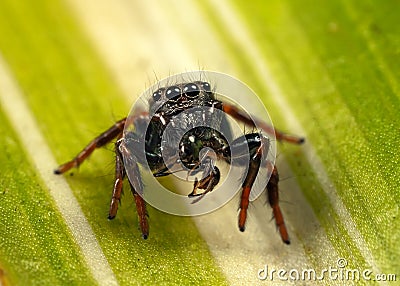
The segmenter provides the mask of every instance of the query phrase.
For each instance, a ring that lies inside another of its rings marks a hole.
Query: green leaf
[[[124,196],[117,218],[111,222],[106,219],[113,180],[113,146],[98,151],[72,175],[65,177],[118,283],[123,284],[254,284],[258,282],[257,271],[265,265],[277,269],[315,269],[317,273],[329,267],[337,267],[338,258],[344,258],[348,264],[345,269],[372,269],[373,273],[399,274],[400,232],[399,208],[400,202],[400,127],[400,75],[398,1],[308,1],[184,1],[43,1],[28,2],[2,1],[0,5],[0,56],[22,96],[22,101],[32,114],[35,130],[24,130],[25,122],[13,122],[9,102],[15,102],[1,87],[0,130],[1,138],[0,243],[0,284],[92,284],[101,283],[93,273],[93,262],[86,256],[48,184],[56,180],[50,172],[44,179],[43,168],[35,160],[44,154],[31,154],[25,140],[32,131],[41,135],[58,163],[68,160],[100,132],[128,113],[130,105],[146,86],[172,73],[201,68],[232,74],[247,83],[262,99],[277,127],[306,137],[306,145],[299,147],[280,143],[277,163],[281,178],[281,204],[292,241],[290,246],[282,245],[269,218],[269,209],[261,201],[252,203],[246,234],[238,233],[235,225],[237,200],[215,213],[194,219],[171,216],[149,208],[151,233],[147,242],[140,238],[133,201],[129,193]],[[340,283],[324,277],[323,284]]]

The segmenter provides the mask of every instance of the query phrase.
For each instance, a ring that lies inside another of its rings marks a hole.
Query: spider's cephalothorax
[[[163,157],[171,157],[173,153],[176,153],[178,145],[182,161],[186,166],[199,164],[194,158],[198,158],[198,152],[203,147],[214,147],[209,145],[213,144],[216,135],[220,137],[217,130],[221,124],[222,117],[213,110],[221,109],[222,103],[215,99],[214,93],[211,90],[210,84],[206,82],[197,81],[177,85],[173,85],[165,88],[160,88],[154,92],[149,100],[150,112],[152,116],[149,122],[147,118],[136,118],[136,129],[137,141],[139,142],[142,133],[146,133],[144,142],[146,158],[148,164],[155,176],[162,176],[170,173],[165,173],[167,169]],[[179,134],[181,130],[188,130],[184,137],[180,138]],[[167,126],[171,126],[169,132],[164,132]],[[211,122],[211,128],[204,127]],[[146,130],[140,130],[142,125]],[[189,154],[189,149],[194,152]],[[206,109],[203,107],[210,107]]]
[[[275,134],[277,140],[298,144],[302,143],[304,139],[280,132],[262,121],[250,117],[246,112],[223,100],[218,100],[210,84],[204,81],[188,81],[177,84],[159,87],[150,94],[148,109],[123,119],[101,134],[91,142],[72,160],[60,166],[55,170],[55,174],[60,174],[80,165],[96,148],[103,146],[116,138],[116,175],[109,212],[109,219],[115,218],[122,193],[122,182],[128,172],[132,172],[134,176],[129,176],[131,188],[135,201],[141,230],[143,238],[148,238],[149,229],[145,202],[141,195],[145,191],[143,185],[138,165],[147,166],[155,177],[171,175],[172,170],[186,170],[189,175],[202,174],[200,180],[196,179],[189,197],[193,197],[193,203],[197,202],[218,185],[221,175],[215,161],[222,160],[229,164],[246,164],[245,168],[246,172],[242,180],[238,228],[243,232],[245,228],[250,195],[254,183],[261,166],[269,164],[265,161],[265,154],[269,148],[269,138],[262,133]],[[285,243],[289,244],[289,239],[279,204],[278,183],[279,179],[277,168],[273,164],[269,166],[271,177],[266,185],[266,189],[269,203],[273,210],[273,214],[282,239]],[[235,120],[250,127],[250,130],[262,130],[234,138],[229,129],[226,114]],[[247,161],[241,160],[247,151],[249,155]],[[134,126],[126,131],[126,125]]]

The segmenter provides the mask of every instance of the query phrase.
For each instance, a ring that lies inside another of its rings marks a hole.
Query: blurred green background
[[[257,270],[266,264],[287,269],[336,267],[337,258],[345,258],[349,269],[372,269],[373,273],[400,274],[400,221],[399,217],[400,185],[399,155],[400,147],[400,64],[399,1],[251,1],[121,1],[4,1],[0,3],[0,66],[12,77],[33,117],[36,125],[58,163],[67,160],[96,135],[127,114],[136,97],[159,78],[193,69],[214,70],[236,76],[249,85],[263,100],[276,126],[292,133],[306,136],[308,142],[302,147],[280,144],[278,162],[282,177],[282,206],[293,244],[288,247],[282,245],[270,219],[270,210],[255,210],[245,235],[236,231],[236,202],[231,203],[228,222],[222,211],[196,219],[171,216],[150,208],[151,236],[146,242],[140,238],[134,206],[130,194],[125,195],[117,217],[113,222],[106,219],[113,178],[113,159],[112,146],[99,151],[73,175],[66,178],[119,284],[183,285],[246,285],[266,282],[257,280]],[[35,155],[28,153],[23,133],[14,126],[24,126],[24,122],[12,122],[10,114],[22,111],[10,109],[13,94],[1,89],[0,187],[0,285],[85,285],[101,283],[91,274],[91,264],[83,254],[52,197],[35,161]],[[343,283],[324,279],[323,284]]]

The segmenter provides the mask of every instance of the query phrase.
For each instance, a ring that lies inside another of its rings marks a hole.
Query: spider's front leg
[[[115,143],[115,154],[116,152],[115,161],[115,179],[114,184],[111,201],[109,211],[108,219],[114,219],[117,213],[119,204],[120,204],[122,191],[123,189],[123,181],[126,175],[122,157],[118,149],[119,149],[120,140]]]
[[[240,231],[244,231],[247,217],[247,211],[249,203],[249,198],[251,190],[260,168],[261,164],[264,164],[262,157],[264,152],[265,156],[269,148],[269,142],[267,138],[258,133],[251,133],[253,134],[248,134],[235,140],[232,148],[236,148],[236,154],[245,154],[246,145],[249,151],[250,159],[247,173],[242,185],[242,191],[240,203],[239,224],[238,224]],[[272,209],[275,220],[277,226],[281,237],[284,243],[289,244],[290,242],[287,230],[284,221],[282,213],[279,206],[279,191],[278,186],[279,178],[277,169],[274,165],[271,171],[271,176],[266,187],[269,202]],[[268,161],[264,163],[268,163]]]
[[[128,171],[136,175],[130,177],[135,179],[129,182],[132,194],[134,198],[137,212],[139,220],[139,225],[144,239],[147,239],[149,232],[149,226],[147,218],[148,214],[146,208],[146,203],[143,198],[138,194],[143,192],[143,185],[138,165],[135,159],[135,155],[125,146],[125,139],[121,139],[116,142],[116,177],[111,201],[109,215],[109,219],[113,219],[115,217],[118,207],[118,203],[120,202],[120,198],[122,191],[122,181],[125,176],[125,170],[130,170]],[[123,157],[130,158],[126,160],[127,166],[124,165]]]
[[[243,137],[239,138],[234,141],[234,148],[243,148],[244,144],[248,145],[250,153],[249,164],[246,175],[242,184],[242,190],[240,202],[239,220],[238,225],[241,232],[245,231],[245,225],[247,217],[247,211],[249,203],[249,198],[252,187],[256,179],[261,163],[263,148],[266,149],[262,142],[258,133],[251,134],[246,134],[244,138]]]

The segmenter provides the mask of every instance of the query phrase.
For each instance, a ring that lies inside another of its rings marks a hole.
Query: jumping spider
[[[305,139],[295,136],[286,134],[277,130],[260,120],[254,120],[245,112],[233,104],[217,99],[209,83],[205,81],[187,81],[182,83],[160,87],[155,91],[149,99],[149,110],[121,119],[111,127],[91,141],[79,154],[70,161],[59,166],[53,173],[61,174],[66,172],[72,168],[77,167],[96,149],[116,139],[115,148],[116,157],[115,178],[108,218],[113,219],[116,215],[122,192],[123,180],[128,172],[133,172],[134,176],[130,178],[131,190],[135,200],[141,232],[145,240],[149,234],[149,227],[147,219],[146,204],[141,195],[143,188],[142,180],[138,164],[143,165],[147,163],[154,177],[166,176],[171,174],[170,167],[175,164],[182,164],[193,173],[197,173],[202,165],[202,171],[207,170],[207,175],[200,180],[195,181],[190,197],[200,196],[195,199],[200,200],[205,194],[212,191],[220,180],[220,171],[215,165],[215,160],[222,160],[229,164],[231,163],[231,152],[235,149],[245,148],[250,154],[246,173],[242,181],[238,227],[240,231],[244,232],[250,193],[257,175],[262,164],[261,155],[268,150],[269,139],[261,131],[275,136],[277,140],[297,144],[303,143]],[[277,168],[272,164],[270,172],[271,176],[266,186],[269,203],[272,209],[277,228],[284,243],[290,243],[289,237],[279,205],[278,183],[279,179]],[[227,124],[224,118],[215,119],[216,115],[215,110],[221,111],[237,121],[255,130],[255,126],[262,127],[260,131],[247,134],[233,140],[230,147],[228,143],[229,135],[222,135],[218,130],[219,125]],[[169,144],[162,141],[163,133],[169,123],[181,126],[194,126],[179,140],[179,146]],[[190,116],[186,116],[178,122],[174,117],[190,109],[201,114],[195,119]],[[179,158],[171,161],[165,160],[165,155],[169,150],[179,148]],[[128,143],[139,148],[143,145],[145,150],[142,157],[126,147]],[[214,150],[216,158],[200,154],[200,150],[206,146]],[[124,127],[128,124],[132,124],[135,128],[129,132],[124,132]],[[204,126],[204,122],[214,122],[214,128]],[[124,162],[124,156],[130,156],[130,160]],[[201,194],[196,193],[200,189],[205,191]]]

